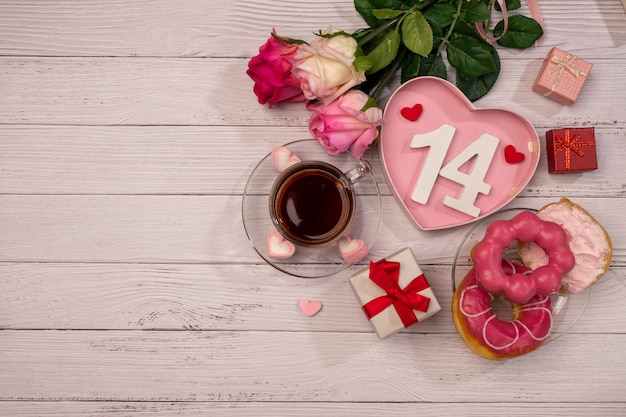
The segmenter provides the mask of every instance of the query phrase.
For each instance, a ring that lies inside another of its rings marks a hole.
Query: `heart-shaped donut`
[[[391,96],[385,109],[381,135],[381,157],[384,172],[393,192],[407,213],[421,229],[427,230],[448,228],[473,222],[498,210],[515,198],[526,185],[537,168],[540,152],[539,138],[533,126],[522,115],[500,108],[476,108],[457,87],[442,79],[434,77],[418,77],[403,84]],[[413,108],[417,102],[429,114],[421,117],[407,124],[407,108]]]

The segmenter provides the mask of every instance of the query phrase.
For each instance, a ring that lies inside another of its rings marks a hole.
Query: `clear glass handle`
[[[370,163],[366,160],[360,160],[358,165],[347,171],[344,174],[351,184],[355,184],[356,183],[367,176],[371,172],[372,168]]]

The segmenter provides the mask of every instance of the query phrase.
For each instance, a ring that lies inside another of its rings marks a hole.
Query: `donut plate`
[[[500,209],[518,195],[532,177],[538,165],[540,148],[537,132],[529,122],[519,114],[501,108],[477,108],[451,83],[436,77],[419,77],[405,83],[394,92],[386,105],[381,134],[381,155],[384,172],[395,195],[405,210],[419,228],[426,230],[443,229],[474,222]]]

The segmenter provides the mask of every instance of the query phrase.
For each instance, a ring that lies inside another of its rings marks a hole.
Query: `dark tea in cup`
[[[334,241],[343,235],[354,217],[356,199],[352,185],[370,171],[369,164],[364,163],[349,171],[345,174],[340,170],[332,165],[319,161],[306,161],[295,164],[281,173],[275,182],[270,193],[270,216],[277,229],[286,239],[303,246],[312,246],[326,244]]]

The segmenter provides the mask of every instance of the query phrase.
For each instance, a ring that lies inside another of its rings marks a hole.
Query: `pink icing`
[[[502,293],[511,301],[523,304],[528,302],[536,295],[547,295],[555,293],[561,286],[562,276],[574,266],[575,259],[566,242],[567,237],[562,227],[555,223],[542,221],[537,215],[529,211],[523,211],[509,221],[497,220],[489,225],[482,241],[477,244],[472,255],[475,265],[477,281],[486,290],[493,293]],[[515,273],[511,275],[507,275],[501,266],[502,252],[514,243],[516,239],[525,242],[536,242],[547,254],[549,258],[548,264],[537,268],[529,274]]]
[[[529,302],[518,307],[514,311],[521,314],[519,318],[510,322],[499,319],[495,314],[491,306],[493,295],[483,290],[477,283],[475,271],[473,268],[458,289],[461,293],[459,300],[459,309],[465,319],[468,332],[481,344],[486,346],[494,353],[501,356],[515,356],[527,353],[538,348],[549,335],[552,327],[551,300],[549,296],[534,296]],[[520,265],[516,265],[518,270],[523,269],[528,273],[528,269]],[[514,265],[512,273],[516,273]]]
[[[536,214],[543,220],[553,222],[562,226],[567,234],[567,242],[575,258],[575,265],[563,278],[563,288],[569,293],[580,292],[595,282],[605,271],[605,267],[610,263],[611,251],[611,244],[603,228],[585,212],[571,203],[549,205]],[[520,248],[520,255],[525,264],[532,268],[536,268],[548,264],[548,257],[542,248],[534,243],[530,243]]]

